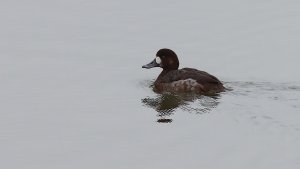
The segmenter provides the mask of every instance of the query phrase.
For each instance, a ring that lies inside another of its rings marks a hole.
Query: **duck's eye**
[[[155,60],[158,65],[159,63],[160,65],[161,61],[160,57],[156,57],[156,59]]]

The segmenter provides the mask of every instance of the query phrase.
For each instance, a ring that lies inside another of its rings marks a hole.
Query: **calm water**
[[[300,11],[300,2],[291,0],[283,1],[236,2],[232,1],[205,2],[201,1],[155,1],[143,2],[135,0],[127,1],[93,1],[65,0],[39,1],[35,0],[23,1],[0,1],[1,21],[0,38],[0,168],[27,169],[37,168],[50,169],[100,168],[117,169],[205,168],[210,169],[226,168],[235,169],[280,169],[284,168],[295,169],[300,167],[300,81],[299,77]],[[157,50],[165,47],[171,48],[179,55],[180,67],[192,67],[207,71],[222,80],[228,90],[213,96],[202,96],[191,94],[158,94],[152,91],[152,85],[161,70],[157,69],[145,70],[140,67],[153,59]]]

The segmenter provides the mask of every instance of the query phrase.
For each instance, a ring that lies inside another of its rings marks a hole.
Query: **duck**
[[[213,94],[225,91],[225,88],[220,80],[214,76],[204,71],[199,70],[194,68],[185,68],[179,69],[179,61],[177,56],[175,52],[170,49],[164,48],[157,51],[155,59],[151,62],[147,64],[142,66],[142,68],[149,69],[159,67],[163,69],[157,78],[154,83],[154,91],[160,93],[167,92],[171,92],[182,93],[191,92],[201,94]]]

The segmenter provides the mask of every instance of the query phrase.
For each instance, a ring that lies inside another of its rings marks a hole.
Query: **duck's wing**
[[[202,84],[206,83],[221,84],[222,84],[220,80],[214,76],[204,71],[199,70],[191,68],[183,68],[182,70],[184,71],[183,76],[185,76],[186,74],[186,76],[196,80],[198,83],[202,83]]]
[[[168,75],[163,78],[162,81],[162,82],[166,83],[170,83],[174,81],[189,79],[193,79],[197,81],[198,83],[203,84],[222,84],[216,77],[206,72],[191,68],[182,68],[184,69],[176,70],[168,72]]]

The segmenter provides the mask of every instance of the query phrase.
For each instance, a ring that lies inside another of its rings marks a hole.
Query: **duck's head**
[[[161,49],[157,52],[156,57],[153,61],[148,64],[142,66],[142,68],[146,68],[149,69],[155,67],[160,67],[164,69],[165,70],[177,70],[179,66],[179,61],[175,52],[169,49],[163,48],[165,49]]]

